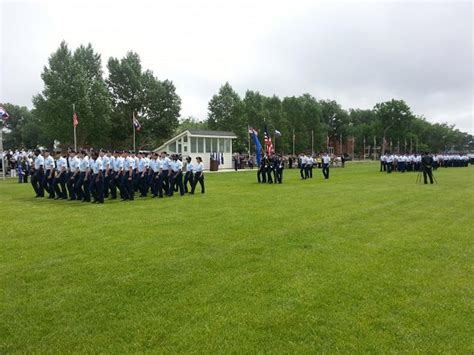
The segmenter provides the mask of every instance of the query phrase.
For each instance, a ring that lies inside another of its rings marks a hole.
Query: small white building
[[[233,165],[232,139],[237,139],[236,135],[232,132],[205,130],[185,130],[161,145],[153,152],[160,152],[165,151],[169,154],[182,154],[183,157],[190,156],[194,159],[197,155],[203,159],[204,166],[206,170],[210,170],[212,157],[219,159],[219,169],[230,169]]]

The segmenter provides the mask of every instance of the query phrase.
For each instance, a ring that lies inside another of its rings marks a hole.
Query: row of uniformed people
[[[165,151],[160,154],[154,153],[149,157],[145,154],[140,153],[136,155],[127,151],[113,153],[102,151],[98,153],[94,152],[89,156],[84,150],[78,153],[70,151],[68,156],[57,154],[56,162],[47,150],[43,155],[37,150],[32,169],[32,184],[37,197],[43,197],[45,191],[49,193],[49,198],[64,199],[79,200],[86,202],[91,201],[91,194],[94,202],[103,203],[104,198],[116,199],[118,191],[122,200],[133,200],[135,192],[140,192],[140,196],[146,197],[149,190],[154,197],[172,196],[174,192],[179,190],[181,195],[190,191],[192,195],[198,182],[201,187],[201,192],[205,193],[204,182],[204,169],[201,157],[196,157],[196,164],[192,163],[188,156],[183,182],[183,164],[176,154],[170,159]]]
[[[313,177],[313,168],[316,164],[316,160],[310,155],[305,155],[303,152],[299,157],[298,162],[300,169],[300,173],[301,179],[305,180]],[[331,158],[327,152],[325,152],[318,157],[318,161],[320,161],[321,166],[324,179],[329,179],[329,169],[331,161]]]
[[[277,183],[281,184],[283,180],[284,162],[281,155],[274,155],[270,158],[266,154],[261,160],[259,168],[257,172],[257,179],[258,183]]]
[[[385,171],[389,173],[393,171],[405,172],[406,171],[421,171],[422,167],[422,156],[419,154],[383,154],[380,158],[380,172]],[[459,167],[468,166],[469,162],[469,157],[466,155],[450,155],[436,154],[432,156],[433,160],[433,169],[435,170],[439,167]]]

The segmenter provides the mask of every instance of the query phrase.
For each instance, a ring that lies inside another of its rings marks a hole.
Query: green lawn
[[[415,185],[416,173],[386,175],[378,172],[378,164],[350,164],[344,169],[331,169],[331,180],[325,181],[317,169],[313,180],[301,181],[296,170],[285,170],[284,185],[257,185],[254,172],[206,174],[206,194],[162,199],[138,199],[134,202],[106,201],[104,206],[33,198],[32,186],[0,181],[0,353],[25,352],[140,352],[145,351],[215,353],[294,352],[372,352],[473,353],[474,295],[473,239],[474,231],[474,167],[441,169],[436,172],[438,185]]]

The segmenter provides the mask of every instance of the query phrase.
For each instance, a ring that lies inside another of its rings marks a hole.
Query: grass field
[[[378,172],[378,165],[353,163],[342,169],[331,169],[331,180],[325,181],[317,169],[313,180],[301,181],[296,170],[286,170],[283,185],[257,185],[254,171],[206,175],[206,193],[160,200],[148,198],[132,202],[108,201],[103,205],[35,199],[31,186],[0,181],[0,290],[0,353],[23,352],[140,352],[144,351],[214,353],[285,352],[372,352],[473,353],[474,296],[473,249],[474,215],[474,167],[445,169],[436,171],[437,185],[415,185],[415,173],[386,175]]]

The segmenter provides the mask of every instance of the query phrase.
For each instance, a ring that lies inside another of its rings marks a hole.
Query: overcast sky
[[[206,118],[208,101],[227,80],[242,97],[247,89],[257,90],[266,95],[290,96],[309,93],[319,99],[335,99],[345,108],[372,108],[375,103],[394,98],[406,100],[416,114],[423,115],[431,122],[446,122],[454,124],[461,130],[474,133],[473,90],[473,6],[471,1],[290,1],[224,0],[110,1],[17,1],[1,0],[0,101],[31,107],[31,97],[42,90],[41,72],[51,54],[64,39],[72,49],[90,42],[101,55],[104,67],[110,56],[121,57],[129,50],[135,51],[141,56],[143,68],[152,70],[159,79],[169,79],[173,81],[182,100],[182,116],[193,116],[199,119]]]

